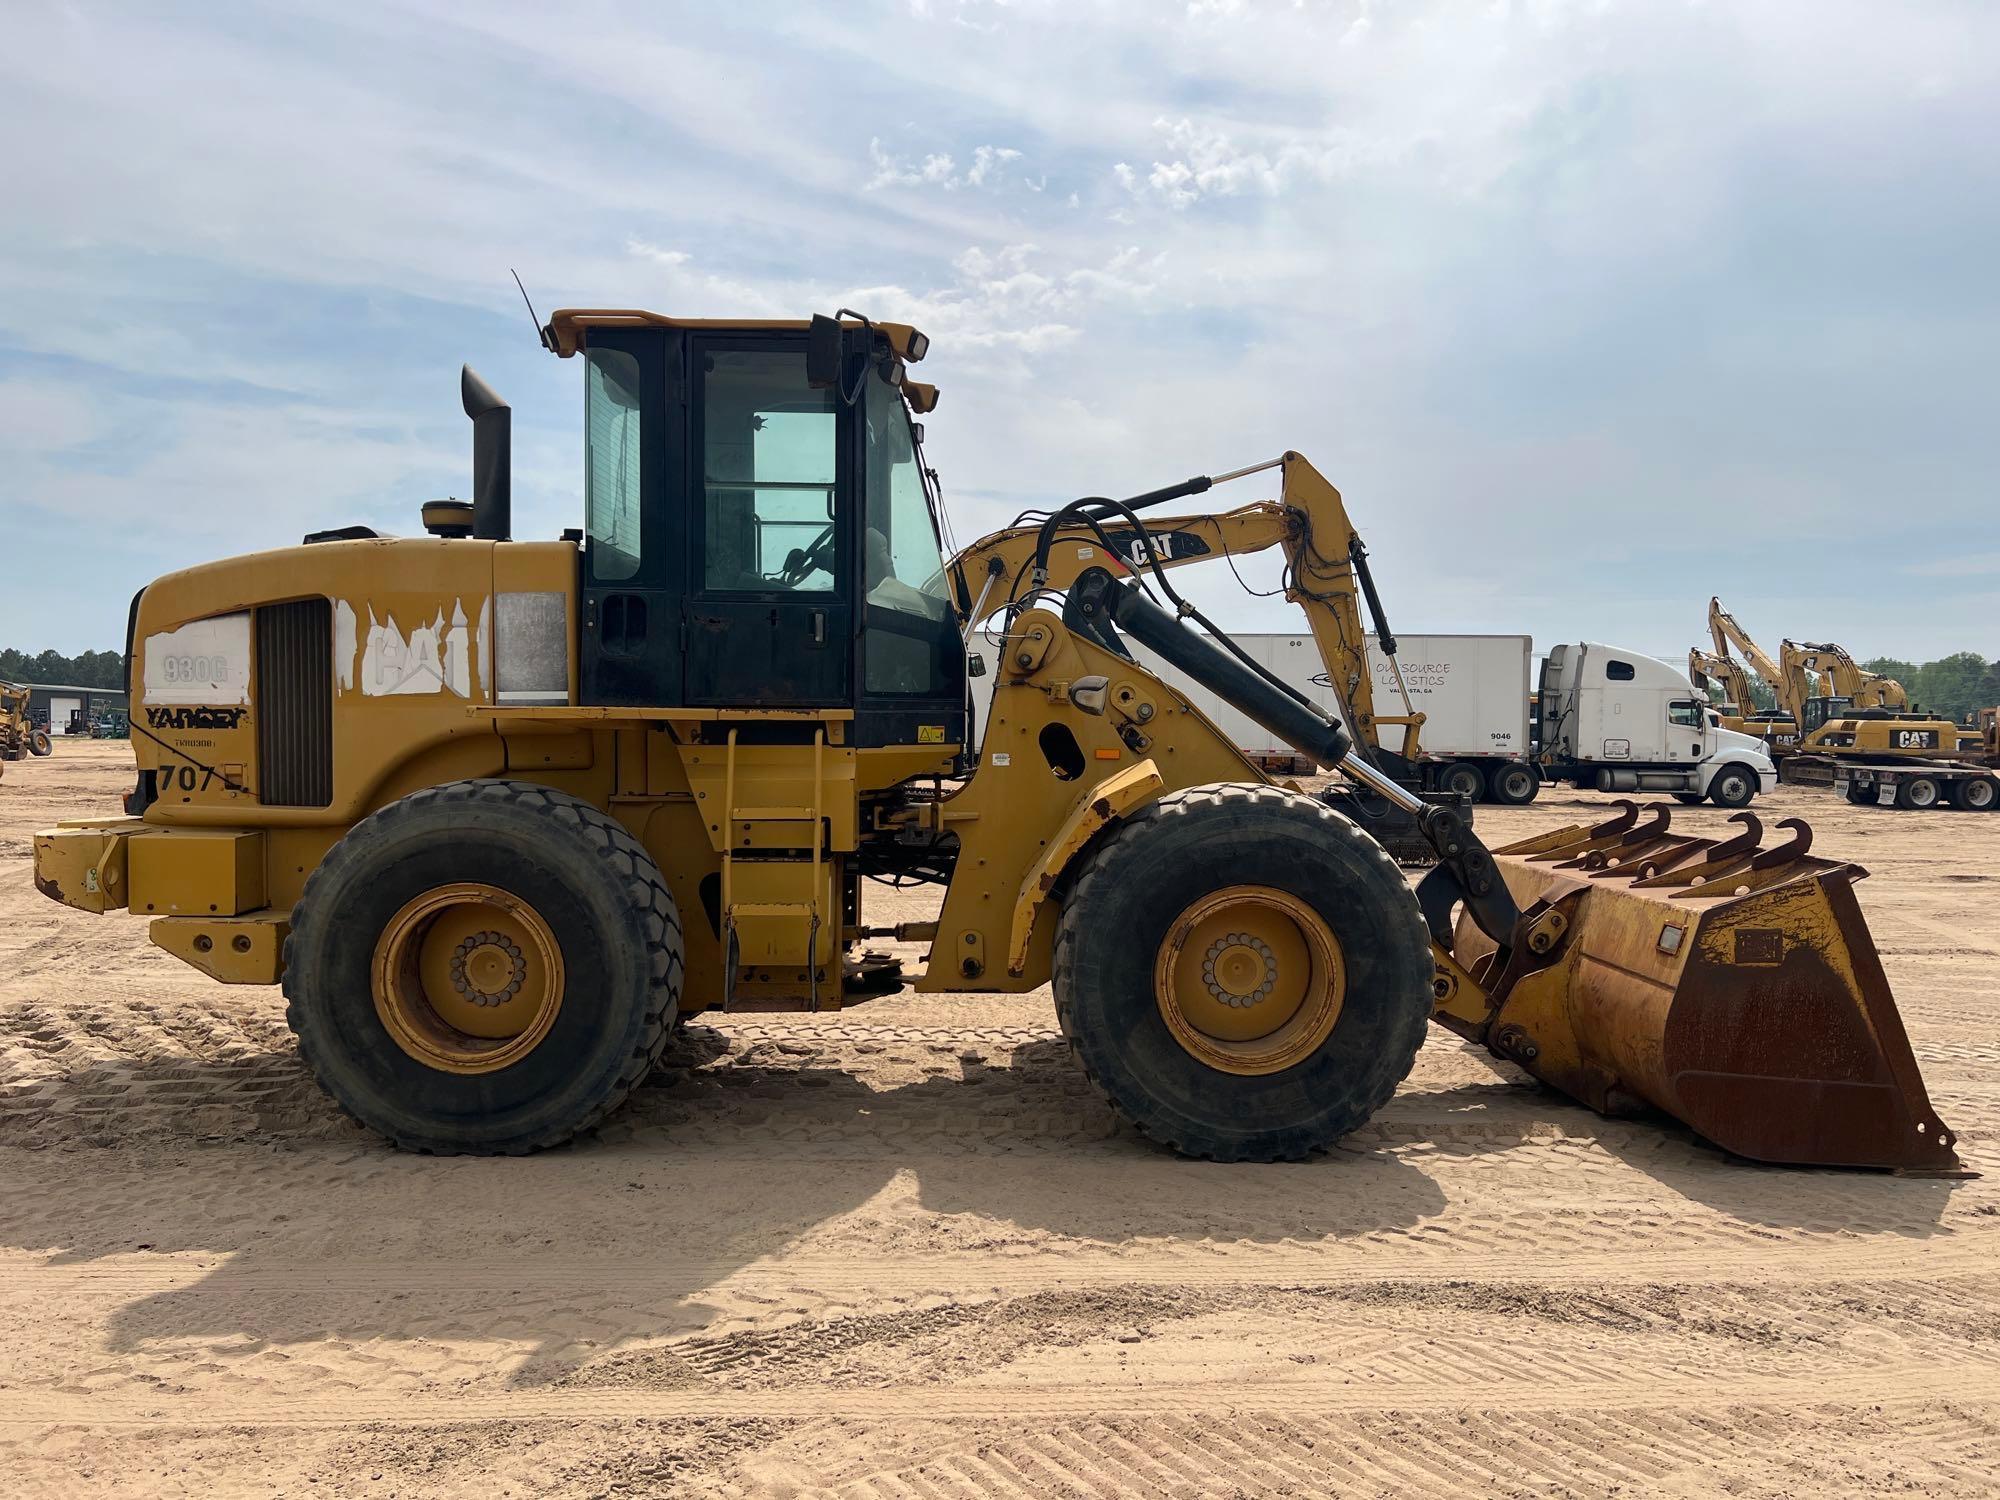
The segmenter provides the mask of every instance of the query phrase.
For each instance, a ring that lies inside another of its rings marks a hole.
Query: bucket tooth
[[[1636,855],[1667,837],[1671,822],[1671,813],[1664,804],[1656,804],[1649,809],[1650,821],[1643,825],[1634,826],[1609,843],[1591,840],[1592,847],[1561,864],[1559,868],[1600,868],[1625,865]]]
[[[1861,868],[1811,855],[1811,830],[1796,819],[1781,824],[1792,837],[1774,849],[1758,850],[1761,824],[1739,813],[1745,831],[1727,840],[1660,840],[1664,821],[1619,817],[1620,828],[1566,829],[1567,846],[1542,839],[1496,851],[1496,861],[1523,915],[1504,954],[1465,917],[1455,930],[1451,957],[1480,979],[1488,997],[1485,1021],[1448,1020],[1452,1027],[1600,1112],[1618,1115],[1651,1105],[1734,1154],[1770,1162],[1957,1173],[1956,1137],[1932,1109],[1879,958],[1852,888]],[[1548,855],[1567,849],[1565,863],[1552,866]]]
[[[1706,855],[1701,861],[1691,864],[1677,862],[1672,867],[1662,867],[1634,882],[1635,888],[1686,887],[1700,885],[1730,872],[1748,867],[1758,850],[1762,834],[1762,824],[1755,814],[1746,810],[1732,814],[1731,821],[1746,825],[1746,832],[1729,840],[1703,847],[1704,841],[1696,841],[1695,848]]]

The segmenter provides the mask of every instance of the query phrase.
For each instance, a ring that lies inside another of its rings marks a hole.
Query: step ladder
[[[810,1009],[820,1010],[818,943],[830,917],[825,907],[832,901],[831,866],[825,840],[824,757],[826,730],[816,729],[812,746],[812,805],[737,805],[737,729],[731,728],[727,736],[723,804],[727,816],[721,853],[721,906],[725,976],[725,1011],[734,1003],[738,972],[746,963],[755,968],[802,968],[808,977]],[[769,846],[784,852],[777,858],[742,858],[742,850],[739,829],[792,830],[797,840],[781,839]],[[791,851],[809,850],[804,859]]]

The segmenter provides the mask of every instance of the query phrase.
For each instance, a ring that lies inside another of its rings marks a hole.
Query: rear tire
[[[1462,796],[1469,803],[1479,803],[1486,795],[1486,778],[1480,767],[1474,763],[1461,761],[1449,764],[1437,779],[1437,789]]]
[[[1515,762],[1502,762],[1494,766],[1488,779],[1491,799],[1496,804],[1508,806],[1526,805],[1534,800],[1541,786],[1541,777],[1533,765]]]
[[[1133,815],[1088,854],[1063,903],[1055,944],[1054,991],[1062,1028],[1088,1073],[1117,1111],[1150,1137],[1183,1154],[1223,1161],[1295,1160],[1332,1145],[1379,1110],[1411,1068],[1432,1009],[1432,961],[1427,933],[1409,886],[1378,844],[1351,822],[1309,796],[1273,787],[1221,784],[1179,791]],[[1228,1010],[1201,1009],[1203,987]],[[1256,1007],[1270,1003],[1273,1011],[1253,1020]],[[1225,1023],[1207,1030],[1205,1015]]]
[[[523,1153],[559,1144],[602,1120],[645,1076],[663,1049],[677,1012],[683,973],[682,937],[677,910],[653,860],[622,826],[586,802],[535,783],[481,778],[426,789],[381,809],[348,831],[308,880],[285,945],[287,1016],[307,1065],[323,1089],[349,1114],[402,1147],[435,1153]]]
[[[28,748],[31,754],[38,757],[46,757],[52,754],[53,744],[47,731],[38,728],[30,732],[28,739]]]
[[[1990,777],[1969,777],[1955,783],[1950,789],[1952,804],[1960,810],[1978,812],[1990,812],[2000,805],[2000,781]]]
[[[1937,808],[1942,802],[1942,786],[1936,778],[1926,775],[1918,775],[1905,778],[1897,783],[1895,801],[1897,808],[1905,810],[1929,810]]]
[[[1677,792],[1672,794],[1675,800],[1685,805],[1699,805],[1704,799],[1703,794],[1691,792]]]
[[[1877,792],[1873,783],[1863,785],[1849,781],[1846,790],[1846,800],[1851,804],[1859,806],[1872,806],[1877,804]]]
[[[1759,778],[1753,770],[1738,763],[1731,763],[1718,771],[1710,782],[1708,796],[1716,806],[1728,809],[1738,809],[1748,806],[1753,800],[1759,787]]]

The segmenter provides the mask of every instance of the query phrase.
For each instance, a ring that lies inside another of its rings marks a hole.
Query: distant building
[[[83,726],[79,732],[86,732],[95,718],[105,712],[127,712],[129,695],[126,690],[37,683],[21,683],[29,692],[28,714],[30,718],[45,724],[52,733],[59,735],[68,732],[73,722]]]

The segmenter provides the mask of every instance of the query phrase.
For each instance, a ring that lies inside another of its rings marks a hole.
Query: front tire
[[[1221,784],[1175,792],[1131,817],[1088,855],[1063,904],[1055,946],[1054,989],[1062,1027],[1091,1078],[1138,1129],[1182,1154],[1224,1161],[1294,1160],[1331,1146],[1382,1107],[1411,1068],[1432,1009],[1430,941],[1413,896],[1393,862],[1360,828],[1309,796],[1273,787]]]
[[[404,1148],[440,1153],[523,1153],[558,1144],[600,1122],[641,1081],[663,1049],[678,1009],[684,962],[678,912],[653,860],[621,825],[588,803],[535,783],[481,778],[423,790],[375,812],[342,837],[307,882],[284,950],[287,1015],[305,1061],[322,1088],[351,1115]]]
[[[1709,784],[1708,796],[1716,806],[1727,809],[1739,809],[1750,805],[1759,787],[1759,779],[1755,772],[1740,764],[1731,763],[1717,772]]]

